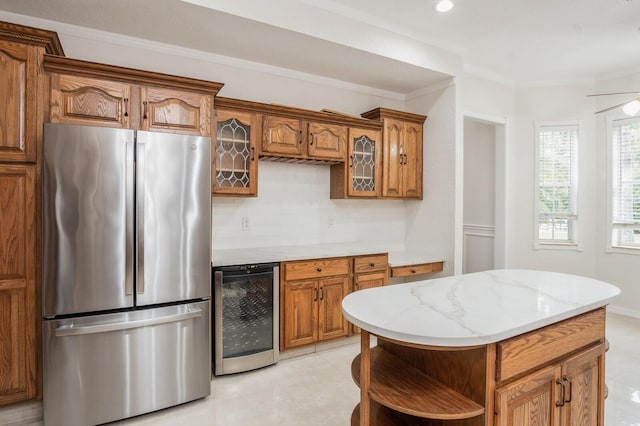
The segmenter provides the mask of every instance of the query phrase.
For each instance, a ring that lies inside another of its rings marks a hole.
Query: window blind
[[[575,223],[577,219],[577,159],[578,125],[559,125],[557,126],[540,126],[538,130],[538,157],[537,161],[538,191],[538,239],[542,242],[575,242]]]
[[[613,121],[612,127],[612,228],[613,234],[612,245],[617,246],[640,247],[640,118],[620,120]]]

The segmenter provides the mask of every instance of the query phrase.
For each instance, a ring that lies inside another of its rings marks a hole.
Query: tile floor
[[[214,378],[212,382],[212,396],[196,402],[117,423],[121,425],[162,425],[279,426],[298,425],[317,426],[345,426],[350,424],[351,413],[359,398],[358,389],[352,381],[350,373],[350,363],[359,350],[359,345],[355,343],[349,345],[295,358],[283,360],[276,365],[252,372]],[[606,381],[609,391],[605,412],[607,426],[640,426],[640,320],[609,313],[607,320],[607,331],[611,349],[607,354],[606,367]]]

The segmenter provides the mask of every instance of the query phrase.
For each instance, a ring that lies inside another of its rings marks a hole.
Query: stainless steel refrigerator
[[[210,333],[211,251],[211,143],[209,138],[129,130],[46,123],[44,130],[43,158],[43,325],[44,421],[46,425],[87,425],[104,423],[160,409],[203,397],[210,393],[211,365]]]

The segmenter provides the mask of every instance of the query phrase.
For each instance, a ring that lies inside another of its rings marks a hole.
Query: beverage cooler
[[[276,363],[279,356],[279,263],[266,263],[218,267],[213,269],[214,285],[213,346],[215,375],[221,375],[241,372],[263,367]]]

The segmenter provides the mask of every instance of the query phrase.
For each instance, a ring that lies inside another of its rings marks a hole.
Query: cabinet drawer
[[[410,265],[409,266],[393,267],[391,269],[391,277],[402,277],[423,274],[434,272],[438,272],[443,270],[443,262],[436,262],[434,263],[430,263]]]
[[[325,259],[284,263],[284,280],[289,281],[317,278],[340,275],[348,275],[350,258],[333,258],[331,259]]]
[[[605,329],[605,308],[596,310],[507,340],[497,343],[497,358],[496,381],[499,382],[543,365],[576,350],[598,341],[604,341]]]
[[[354,258],[354,273],[359,273],[375,271],[383,271],[387,269],[388,265],[388,254],[381,254],[379,255],[373,255],[357,257]]]

